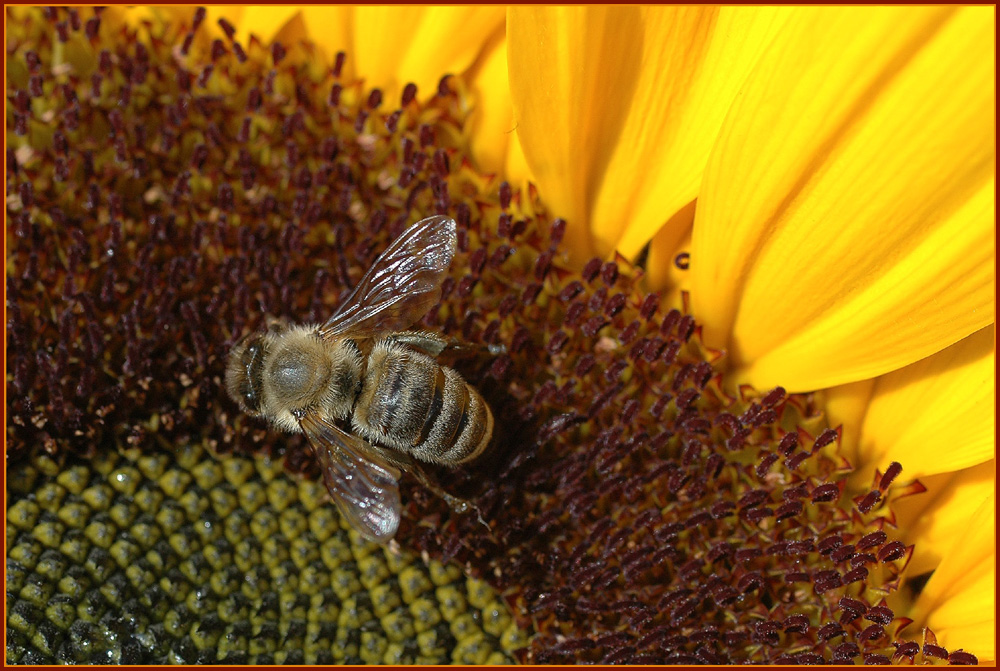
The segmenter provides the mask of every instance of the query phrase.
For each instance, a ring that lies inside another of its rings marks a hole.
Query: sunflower
[[[526,329],[507,331],[511,315],[542,324],[552,367],[532,388],[527,363],[514,354],[489,371],[497,382],[524,375],[523,396],[535,411],[565,405],[567,413],[547,418],[541,433],[565,444],[594,440],[602,465],[621,460],[607,486],[623,494],[628,506],[597,502],[584,490],[561,502],[559,484],[540,471],[518,476],[541,491],[522,526],[505,527],[500,542],[519,551],[535,547],[519,537],[565,525],[562,508],[603,507],[623,530],[589,518],[579,532],[612,552],[625,543],[620,565],[628,582],[657,562],[675,562],[686,580],[692,567],[664,550],[685,547],[688,532],[653,524],[658,551],[623,532],[651,512],[631,505],[646,495],[696,529],[698,495],[671,500],[689,478],[690,456],[663,465],[665,492],[632,486],[627,467],[638,465],[611,450],[639,413],[659,407],[640,385],[669,370],[677,397],[670,427],[706,433],[687,409],[704,409],[713,426],[734,426],[728,449],[739,454],[738,434],[762,454],[761,482],[782,480],[767,468],[808,434],[818,463],[803,481],[789,465],[784,496],[808,481],[816,503],[837,472],[849,472],[844,491],[883,495],[892,505],[872,524],[893,531],[916,550],[884,584],[889,616],[869,593],[844,595],[840,608],[877,624],[857,631],[858,642],[882,635],[872,629],[913,619],[901,638],[916,638],[924,626],[924,656],[940,656],[936,642],[994,660],[993,294],[995,145],[991,9],[514,8],[506,12],[460,8],[226,9],[230,19],[205,23],[218,43],[298,45],[318,61],[393,98],[411,81],[425,91],[458,92],[455,114],[466,118],[441,132],[467,148],[469,164],[507,179],[499,192],[500,237],[525,239],[521,252],[479,230],[471,244],[470,276],[456,278],[454,315],[443,317],[442,329],[532,342]],[[550,648],[548,660],[655,661],[635,653],[650,646],[666,625],[636,595],[648,595],[641,580],[627,597],[608,604],[582,598],[604,627],[586,633],[567,605],[576,592],[560,585],[549,594],[514,589]],[[572,531],[561,531],[565,551],[533,558],[555,570],[577,567],[600,583],[608,573]],[[490,276],[507,265],[526,270],[522,298],[492,313],[475,288],[519,287]],[[778,647],[777,612],[787,633],[798,631],[800,613],[778,608],[755,612],[754,642]],[[845,527],[830,526],[876,550],[883,565],[899,556],[867,526]],[[708,624],[662,646],[673,651],[701,642],[739,646]],[[584,413],[597,425],[572,410],[572,389],[600,378],[609,384]],[[591,373],[596,357],[637,341],[629,353],[636,367]],[[700,606],[677,590],[653,603],[680,623]],[[528,575],[522,556],[491,566],[509,593],[509,576]],[[743,515],[755,519],[746,482],[733,480]],[[588,468],[568,451],[547,463],[563,465],[577,476]],[[711,547],[711,562],[752,549],[753,533],[744,548]],[[442,550],[472,563],[484,544]],[[188,21],[183,10],[161,10],[146,21]],[[735,571],[742,591],[753,591],[763,576]],[[793,554],[788,541],[769,538],[771,555]],[[651,633],[632,639],[621,630],[627,612],[629,625]],[[845,642],[833,659],[850,659],[859,648]],[[700,327],[689,344],[694,325],[674,309],[688,308]],[[547,213],[560,218],[549,231],[536,224]],[[972,533],[960,538],[952,529],[971,518]],[[424,529],[413,538],[440,556]],[[717,661],[703,645],[693,652],[700,661]],[[26,207],[34,195],[22,188],[19,202]],[[706,410],[727,397],[744,400]],[[484,220],[492,204],[478,200]],[[667,315],[650,330],[657,309]],[[675,448],[653,447],[652,458]]]
[[[935,571],[913,607],[918,625],[930,626],[948,643],[994,659],[994,340],[995,222],[994,10],[987,8],[808,9],[672,8],[514,8],[507,11],[506,43],[488,51],[470,78],[486,111],[473,156],[515,180],[531,179],[552,212],[567,219],[570,254],[578,261],[617,252],[635,259],[648,244],[647,279],[652,289],[684,288],[708,345],[726,350],[731,383],[802,392],[823,390],[831,423],[845,427],[842,448],[860,475],[898,460],[909,477],[921,477],[931,493],[899,502],[900,531],[920,549],[908,569],[915,575]],[[972,516],[977,534],[970,538],[948,532]],[[689,251],[692,268],[679,279],[672,260]],[[314,31],[309,36],[335,51],[347,42]],[[411,46],[424,40],[420,29],[406,33]],[[451,64],[457,72],[473,64],[469,59]],[[311,11],[299,14],[309,28]],[[370,48],[384,54],[377,38]]]

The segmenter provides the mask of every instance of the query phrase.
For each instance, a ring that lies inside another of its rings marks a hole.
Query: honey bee
[[[449,347],[463,347],[434,333],[406,330],[440,300],[441,284],[452,261],[457,240],[455,220],[434,215],[411,226],[382,253],[334,315],[321,325],[296,325],[272,320],[267,329],[244,337],[231,349],[226,374],[227,391],[248,415],[265,418],[280,430],[305,433],[314,451],[326,486],[341,513],[360,534],[375,542],[388,542],[398,529],[401,508],[398,482],[402,470],[408,471],[459,511],[468,510],[468,504],[431,484],[416,461],[452,466],[472,461],[484,451],[492,437],[494,418],[482,396],[453,369],[439,364],[435,358]]]

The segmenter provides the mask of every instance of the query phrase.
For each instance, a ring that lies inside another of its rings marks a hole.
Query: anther
[[[892,462],[887,468],[885,473],[880,480],[878,487],[879,490],[884,493],[889,487],[895,478],[902,472],[903,468],[899,462]]]
[[[232,44],[233,52],[239,63],[244,63],[248,60],[248,56],[243,48],[240,43],[234,41]]]
[[[334,64],[332,68],[331,73],[334,78],[341,78],[343,67],[346,61],[346,52],[341,51],[336,54]]]
[[[342,85],[339,83],[334,83],[331,87],[327,100],[328,107],[334,108],[339,105],[342,89]]]
[[[881,499],[882,495],[879,491],[873,490],[863,497],[857,503],[857,507],[860,512],[865,513],[870,512]]]
[[[831,443],[838,438],[839,434],[836,429],[827,429],[816,439],[812,448],[814,452]]]
[[[452,93],[448,81],[451,77],[451,75],[444,75],[440,80],[438,84],[437,91],[437,95],[440,97],[446,97]]]
[[[601,271],[602,263],[600,259],[595,257],[590,260],[584,267],[581,273],[582,278],[589,283],[593,281]]]
[[[218,24],[223,31],[231,41],[234,37],[236,30],[228,20],[224,18],[218,18]]]
[[[276,66],[285,58],[287,51],[285,47],[279,42],[272,43],[271,52],[273,65]]]

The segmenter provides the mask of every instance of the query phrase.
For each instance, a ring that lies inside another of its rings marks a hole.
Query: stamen
[[[340,78],[342,75],[342,70],[346,60],[346,53],[341,51],[336,54],[333,67],[332,68],[331,73],[334,78]]]

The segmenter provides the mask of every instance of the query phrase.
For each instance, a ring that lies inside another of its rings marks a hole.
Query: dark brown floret
[[[893,481],[902,471],[902,465],[897,462],[892,462],[886,470],[885,474],[880,479],[878,487],[881,492],[887,490]]]
[[[978,665],[979,662],[976,656],[967,652],[959,650],[951,653],[948,657],[949,664],[956,665]]]

